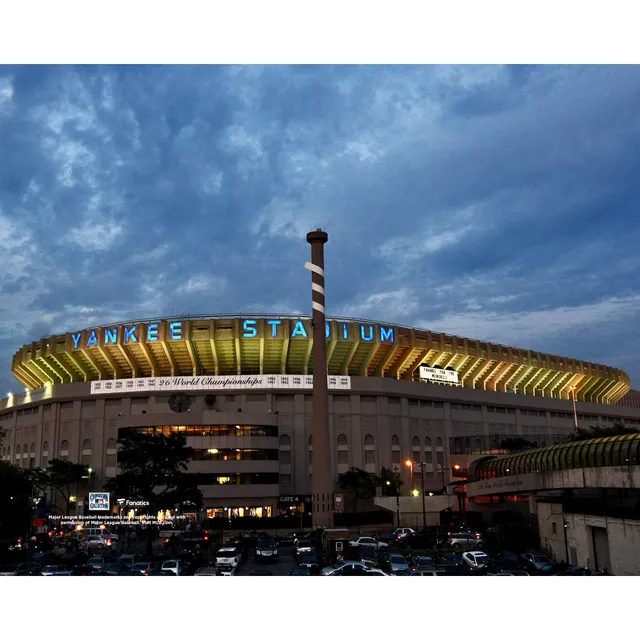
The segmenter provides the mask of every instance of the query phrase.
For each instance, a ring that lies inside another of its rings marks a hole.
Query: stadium
[[[0,456],[22,467],[43,467],[54,457],[89,464],[95,473],[90,489],[97,492],[117,471],[117,436],[122,429],[141,429],[151,432],[183,431],[195,453],[188,472],[197,474],[209,517],[272,516],[309,509],[313,468],[312,409],[313,335],[310,317],[286,315],[213,315],[148,319],[86,329],[49,337],[23,346],[13,356],[12,373],[26,391],[0,400],[0,425],[7,430]],[[405,488],[415,481],[404,460],[422,465],[426,491],[440,491],[475,456],[499,449],[505,439],[523,438],[542,446],[565,441],[575,428],[621,422],[640,426],[640,394],[630,390],[628,374],[608,366],[397,325],[350,318],[331,318],[325,323],[332,469],[333,478],[353,467],[379,473],[383,466],[401,473]],[[89,489],[78,491],[78,506],[83,509]]]

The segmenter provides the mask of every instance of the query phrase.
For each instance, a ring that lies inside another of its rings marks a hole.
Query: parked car
[[[417,533],[411,528],[396,528],[392,533],[392,534],[396,539],[400,539],[412,534]]]
[[[600,572],[595,572],[585,567],[570,567],[564,571],[554,574],[560,576],[581,576],[604,575]]]
[[[519,570],[503,570],[505,571],[500,571],[496,573],[489,573],[486,575],[497,576],[529,576],[530,574],[525,571]]]
[[[258,541],[255,550],[255,560],[264,562],[266,561],[277,562],[279,555],[279,549],[275,540],[271,538],[263,538]]]
[[[93,575],[97,570],[93,566],[87,565],[79,565],[81,566],[76,566],[72,569],[70,575],[75,576],[86,576]]]
[[[345,570],[348,573],[354,574],[356,572],[365,572],[368,568],[366,565],[360,562],[341,562],[332,566],[328,566],[321,569],[320,574],[324,576],[329,576],[335,574],[336,572],[343,571],[342,576]]]
[[[140,562],[145,558],[140,554],[124,554],[119,557],[117,562],[122,566],[130,569],[132,566],[138,562]]]
[[[159,569],[161,570],[156,570],[152,571],[147,574],[149,576],[173,576],[177,575],[170,571]]]
[[[236,568],[242,563],[242,555],[238,548],[234,547],[222,547],[216,552],[215,563],[219,566],[230,566]]]
[[[489,556],[486,553],[478,551],[473,551],[469,552],[462,553],[462,559],[470,568],[475,569],[483,568],[487,566],[490,560]]]
[[[117,559],[111,556],[97,554],[92,556],[87,560],[86,564],[94,567],[99,569],[103,569],[108,564],[116,563]]]
[[[246,539],[241,537],[236,537],[227,541],[223,546],[225,547],[235,547],[240,553],[244,561],[248,558],[249,546]]]
[[[92,528],[82,529],[81,532],[84,537],[95,536],[108,538],[115,542],[119,542],[119,535],[105,527],[101,527],[99,528]]]
[[[305,532],[300,531],[298,532],[289,532],[283,537],[278,539],[281,546],[293,546],[298,538],[303,538],[308,537],[309,534]]]
[[[484,539],[477,533],[452,533],[447,540],[446,545],[454,549],[482,549],[484,546]]]
[[[86,564],[88,560],[88,556],[85,553],[71,552],[69,553],[65,553],[58,557],[58,561],[60,564],[64,564],[68,567],[71,567]]]
[[[397,541],[398,537],[394,532],[384,531],[376,534],[375,536],[378,541],[384,542],[388,544],[392,544]]]
[[[415,571],[436,569],[437,565],[436,560],[429,556],[419,556],[414,558],[412,562],[412,567]]]
[[[364,562],[371,564],[379,564],[380,554],[377,549],[370,547],[363,546],[357,548],[358,555],[358,559]]]
[[[373,567],[368,567],[366,571],[366,575],[385,576],[390,576],[393,575],[386,572],[379,568]]]
[[[383,549],[389,546],[387,543],[377,540],[372,537],[363,536],[354,541],[349,541],[349,546],[354,547],[368,547],[376,549]]]
[[[312,553],[304,553],[299,555],[298,562],[300,567],[306,567],[310,569],[312,573],[317,573],[320,568],[320,563],[316,555]]]
[[[436,536],[422,533],[411,533],[399,539],[399,544],[406,549],[420,549],[422,550],[435,549],[438,545],[440,541]]]
[[[50,576],[55,575],[60,572],[66,572],[67,570],[66,565],[48,565],[43,567],[40,573],[44,576]]]
[[[166,571],[170,571],[176,575],[186,575],[191,573],[192,569],[191,564],[184,560],[178,559],[173,559],[164,561],[161,566],[161,570]]]
[[[290,576],[308,576],[312,575],[311,570],[308,566],[298,565],[292,569],[289,573]]]
[[[424,568],[418,569],[412,572],[411,575],[416,576],[447,576],[447,571],[439,569],[435,568]]]
[[[137,571],[130,569],[125,568],[117,575],[122,576],[142,576],[143,574],[138,571]]]
[[[297,558],[300,554],[307,553],[314,553],[316,550],[316,545],[314,541],[308,538],[297,538],[294,544],[294,553]]]
[[[26,569],[15,572],[17,576],[42,576],[42,574],[40,570],[36,568],[32,568],[30,569]]]
[[[536,570],[541,570],[542,567],[551,563],[551,561],[546,555],[539,553],[531,552],[522,554],[522,557],[527,563],[529,565]]]
[[[149,573],[153,571],[157,571],[162,569],[162,565],[160,562],[150,561],[145,561],[134,564],[131,569],[135,571],[140,571],[144,575],[149,575]]]
[[[200,567],[195,571],[194,576],[217,576],[221,575],[219,568],[214,564],[209,564]]]
[[[402,555],[398,554],[392,554],[389,558],[389,569],[393,574],[404,571],[409,571],[410,567],[408,562],[406,558]]]
[[[237,571],[237,567],[226,564],[228,565],[217,565],[217,569],[219,573],[219,575],[224,576],[235,576]]]
[[[572,567],[569,563],[550,563],[541,567],[538,572],[542,575],[556,575],[562,572],[566,571]]]
[[[103,571],[104,571],[110,575],[118,575],[120,571],[122,571],[123,566],[116,562],[112,562],[106,564],[101,567]]]
[[[262,531],[250,531],[241,534],[240,537],[247,545],[250,548],[255,549],[259,540],[271,538],[266,532]]]

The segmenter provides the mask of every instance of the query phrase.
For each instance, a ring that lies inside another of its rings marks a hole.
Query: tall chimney
[[[315,528],[332,528],[334,507],[333,492],[333,479],[331,470],[330,439],[328,416],[328,378],[326,352],[325,317],[324,260],[324,245],[328,240],[328,234],[320,229],[307,234],[307,242],[311,244],[311,262],[305,265],[312,273],[312,315],[314,360],[313,369],[313,442],[312,465],[312,523]]]

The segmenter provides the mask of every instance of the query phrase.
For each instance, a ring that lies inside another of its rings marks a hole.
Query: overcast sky
[[[326,255],[327,313],[405,324],[611,365],[626,370],[639,387],[640,251],[640,67],[620,67],[331,67],[0,67],[0,287],[0,394],[21,389],[9,373],[13,353],[25,343],[45,336],[121,320],[173,314],[310,312],[310,274],[302,268],[310,253],[304,234],[320,225],[330,233]]]

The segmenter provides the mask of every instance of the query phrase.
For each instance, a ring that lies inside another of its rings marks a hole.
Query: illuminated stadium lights
[[[15,377],[30,391],[75,382],[104,382],[141,378],[162,378],[199,376],[286,375],[313,376],[313,329],[308,316],[243,316],[211,315],[128,322],[113,326],[95,328],[54,336],[24,346],[13,357],[12,370]],[[413,328],[350,318],[326,318],[325,329],[327,372],[330,376],[389,378],[502,393],[571,400],[574,394],[576,401],[614,404],[630,390],[629,378],[624,372],[610,367]]]

